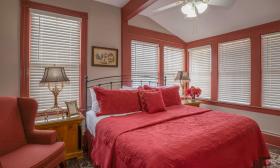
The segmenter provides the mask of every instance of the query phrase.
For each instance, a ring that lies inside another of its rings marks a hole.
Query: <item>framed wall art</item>
[[[118,67],[118,49],[108,48],[103,47],[99,47],[93,46],[92,49],[92,66],[109,67]]]

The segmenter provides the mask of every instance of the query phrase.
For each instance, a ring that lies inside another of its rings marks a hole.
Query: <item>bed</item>
[[[137,168],[141,167],[146,168],[171,168],[181,168],[185,167],[194,168],[254,168],[262,167],[266,165],[266,160],[270,158],[268,151],[259,128],[255,121],[245,117],[202,108],[182,105],[173,105],[166,108],[165,112],[153,113],[149,113],[141,111],[122,114],[97,116],[95,111],[89,110],[86,114],[86,121],[87,129],[85,135],[90,156],[94,164],[98,167],[107,168],[111,167],[122,168]],[[113,88],[110,81],[110,89]]]

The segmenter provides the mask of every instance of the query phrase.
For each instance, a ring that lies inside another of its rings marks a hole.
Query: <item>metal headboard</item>
[[[134,74],[136,75],[126,75],[114,76],[110,76],[92,79],[88,79],[87,75],[85,81],[86,92],[85,103],[86,101],[86,106],[87,110],[89,108],[88,103],[88,99],[89,93],[88,88],[95,86],[105,87],[109,89],[117,89],[122,88],[125,86],[133,86],[133,84],[137,84],[137,86],[149,85],[150,86],[165,86],[166,84],[167,78],[165,75],[162,82],[160,79],[160,78],[155,75],[155,76],[144,75],[140,75]],[[141,80],[144,78],[146,80]]]

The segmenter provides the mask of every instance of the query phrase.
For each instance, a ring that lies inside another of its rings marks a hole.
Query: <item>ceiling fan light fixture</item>
[[[186,15],[188,17],[196,17],[197,15],[195,9],[196,11],[194,4],[192,3],[188,3],[184,5],[181,7],[181,9],[182,13]]]
[[[195,6],[199,14],[200,14],[204,13],[207,9],[208,8],[208,4],[202,1],[199,1],[195,3]]]

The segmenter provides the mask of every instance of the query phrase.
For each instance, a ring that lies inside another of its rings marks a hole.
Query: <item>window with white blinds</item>
[[[178,71],[183,71],[184,65],[184,58],[185,54],[184,53],[184,49],[178,48],[168,47],[164,47],[164,74],[166,78],[166,85],[168,86],[176,84],[179,82],[174,80]]]
[[[202,91],[200,98],[210,99],[211,95],[211,47],[212,46],[208,45],[206,46],[205,46],[194,48],[188,50],[189,54],[189,67],[190,85],[191,86],[199,87]]]
[[[280,32],[275,33],[263,35],[262,38],[262,106],[272,108],[280,108]]]
[[[135,87],[140,86],[142,80],[142,85],[147,84],[149,84],[149,81],[152,82],[151,85],[154,84],[155,86],[158,81],[156,78],[158,78],[158,66],[159,50],[159,46],[160,45],[151,43],[136,41],[133,40],[131,43],[131,74],[132,86]]]
[[[250,40],[248,37],[247,39],[237,40],[219,44],[219,68],[218,97],[218,101],[242,104],[250,105],[251,81],[251,45]]]
[[[65,101],[74,100],[79,101],[79,94],[80,90],[79,86],[80,76],[80,63],[81,29],[81,22],[78,18],[74,18],[62,15],[36,10],[31,10],[31,24],[30,47],[30,85],[29,91],[30,97],[35,98],[38,102],[40,111],[47,109],[53,106],[53,96],[46,86],[40,86],[39,83],[42,78],[45,66],[53,66],[53,65],[66,67],[65,68],[66,73],[71,82],[65,85],[58,98],[59,106],[65,107]]]

